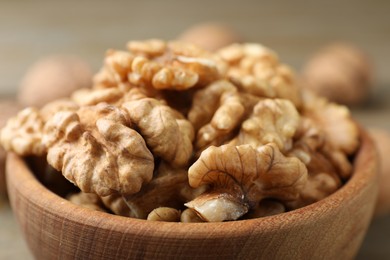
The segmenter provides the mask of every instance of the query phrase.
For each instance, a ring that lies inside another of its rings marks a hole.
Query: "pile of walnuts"
[[[68,195],[69,200],[84,206],[125,216],[151,220],[193,222],[217,222],[267,216],[299,208],[322,199],[339,189],[352,173],[351,157],[359,147],[359,132],[346,107],[331,103],[298,87],[291,68],[280,62],[276,53],[258,44],[234,44],[212,53],[190,44],[172,41],[149,40],[128,42],[126,51],[108,50],[102,68],[94,77],[93,87],[75,91],[69,98],[54,101],[39,109],[32,107],[26,108],[8,122],[1,132],[1,143],[6,149],[22,156],[45,155],[49,164],[80,189],[80,193]]]

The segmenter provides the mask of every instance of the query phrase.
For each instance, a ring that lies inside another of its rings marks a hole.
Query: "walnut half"
[[[300,189],[304,186],[307,180],[307,170],[304,164],[298,159],[294,157],[286,157],[281,153],[276,145],[272,143],[254,149],[249,145],[245,145],[235,146],[230,144],[217,147],[210,147],[203,152],[200,157],[189,169],[189,182],[192,187],[198,187],[207,184],[211,186],[210,190],[186,204],[186,206],[195,210],[205,220],[213,222],[238,219],[263,199],[268,198],[276,199],[280,201],[291,201],[298,198]]]

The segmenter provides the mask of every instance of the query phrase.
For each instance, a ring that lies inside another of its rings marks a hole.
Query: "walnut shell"
[[[341,104],[350,105],[358,105],[368,99],[372,83],[372,68],[367,56],[360,48],[348,43],[334,43],[326,46],[321,49],[311,57],[302,70],[302,76],[305,86],[322,96],[326,97],[330,100]]]
[[[39,60],[30,67],[23,78],[19,89],[17,98],[20,103],[25,106],[33,106],[40,107],[49,102],[59,98],[68,97],[74,91],[80,88],[90,87],[92,84],[92,72],[90,66],[85,61],[78,57],[67,55],[56,55],[45,57]]]
[[[195,44],[207,50],[211,51],[215,51],[221,48],[229,45],[234,43],[243,42],[243,37],[236,31],[231,27],[227,25],[220,23],[207,22],[205,23],[197,24],[192,26],[188,28],[178,36],[178,40]]]

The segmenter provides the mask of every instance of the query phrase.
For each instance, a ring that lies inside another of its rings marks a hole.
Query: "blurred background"
[[[299,72],[310,56],[326,44],[338,41],[344,41],[352,43],[364,50],[374,67],[373,87],[367,102],[352,108],[353,115],[365,126],[382,128],[390,130],[390,72],[390,1],[383,0],[357,1],[348,0],[344,1],[331,0],[325,1],[257,1],[253,0],[183,1],[174,0],[158,1],[90,1],[58,1],[40,0],[34,1],[0,0],[0,97],[12,97],[17,93],[21,79],[31,65],[40,58],[52,54],[74,54],[86,61],[95,73],[101,66],[105,51],[109,48],[125,49],[127,41],[154,38],[175,39],[190,27],[204,22],[218,22],[224,24],[239,34],[244,41],[261,43],[274,49],[283,61]],[[390,217],[382,217],[374,221],[357,259],[390,259]],[[0,259],[28,259],[29,254],[21,238],[8,207],[0,207],[0,223],[7,223],[0,230]]]

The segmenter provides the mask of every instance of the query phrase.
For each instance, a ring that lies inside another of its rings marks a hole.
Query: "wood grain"
[[[7,178],[11,203],[28,245],[37,259],[217,259],[335,259],[352,259],[358,251],[371,219],[377,191],[376,172],[376,152],[370,139],[364,133],[362,146],[355,161],[355,170],[352,178],[340,190],[323,200],[303,208],[274,216],[258,219],[220,223],[182,223],[152,222],[116,216],[79,207],[50,192],[38,182],[23,160],[14,154],[9,154],[7,158]]]

